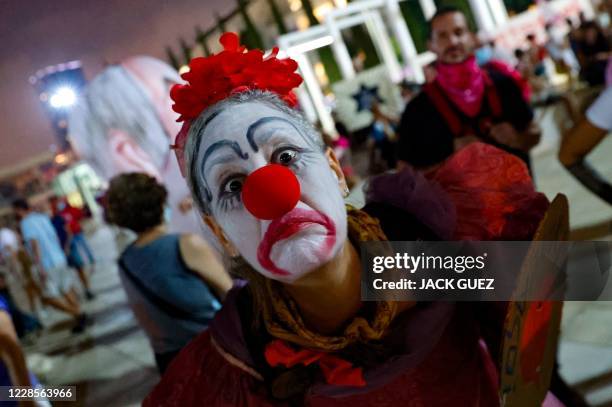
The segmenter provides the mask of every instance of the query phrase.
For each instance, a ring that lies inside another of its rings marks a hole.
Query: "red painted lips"
[[[317,211],[300,208],[295,208],[281,217],[271,222],[259,246],[257,254],[258,260],[262,266],[274,274],[286,276],[291,273],[276,266],[270,257],[271,252],[274,244],[295,234],[315,224],[321,225],[327,230],[325,242],[322,245],[320,255],[325,257],[334,246],[336,233],[335,226],[332,220],[325,215]]]

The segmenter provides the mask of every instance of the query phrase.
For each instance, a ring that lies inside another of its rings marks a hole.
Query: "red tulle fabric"
[[[535,191],[532,180],[524,162],[515,156],[488,144],[477,142],[468,145],[451,156],[440,168],[428,174],[427,178],[438,183],[447,193],[455,204],[457,213],[457,225],[454,240],[530,240],[535,232],[549,204],[545,196]]]

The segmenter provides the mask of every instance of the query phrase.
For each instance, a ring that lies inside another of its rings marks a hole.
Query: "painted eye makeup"
[[[226,182],[223,189],[223,193],[236,193],[241,192],[243,183],[243,179],[241,178],[233,178]]]
[[[220,208],[225,211],[229,211],[237,207],[241,201],[240,196],[246,176],[242,174],[234,174],[225,178],[220,184],[219,193],[218,204]]]
[[[298,161],[300,157],[300,153],[299,149],[292,147],[282,147],[277,149],[272,153],[271,160],[272,163],[281,164],[279,165],[289,166],[294,164]]]

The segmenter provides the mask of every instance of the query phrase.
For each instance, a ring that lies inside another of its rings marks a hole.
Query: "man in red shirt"
[[[57,205],[59,205],[61,215],[64,219],[69,227],[70,231],[74,235],[78,234],[82,234],[82,228],[80,222],[84,217],[83,211],[80,209],[72,206],[65,202],[61,202]]]
[[[83,233],[80,221],[86,217],[83,210],[72,206],[63,199],[58,204],[58,208],[62,217],[63,217],[67,224],[69,229],[72,234],[71,249],[79,253],[84,252],[92,266],[95,262],[94,257]]]
[[[77,270],[80,279],[83,285],[87,299],[93,299],[94,297],[90,290],[89,280],[84,268],[85,264],[82,253],[84,252],[89,260],[89,264],[93,265],[94,261],[93,255],[84,236],[80,222],[85,217],[83,210],[71,206],[63,199],[52,197],[49,201],[53,214],[52,222],[64,251],[66,252],[68,262],[71,267]]]

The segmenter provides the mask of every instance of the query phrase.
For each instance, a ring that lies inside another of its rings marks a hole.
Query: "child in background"
[[[334,139],[328,134],[321,131],[324,142],[328,147],[332,148],[340,163],[343,173],[347,179],[347,185],[350,189],[358,183],[359,179],[354,170],[352,162],[351,143],[349,137],[348,131],[342,123],[337,122],[336,129],[338,133],[338,137]]]
[[[382,112],[378,104],[373,104],[371,110],[373,117],[373,121],[370,135],[371,139],[372,150],[371,154],[370,171],[374,174],[390,169],[394,169],[397,164],[397,138],[396,131],[397,121]]]

